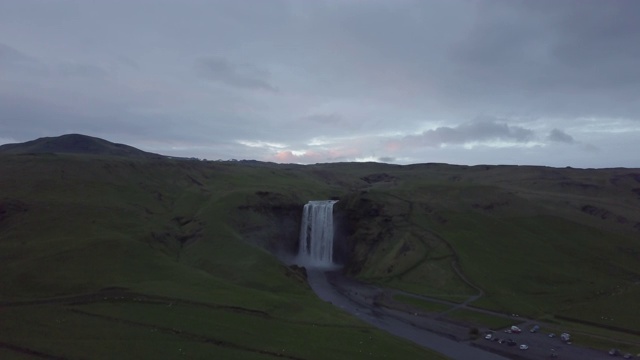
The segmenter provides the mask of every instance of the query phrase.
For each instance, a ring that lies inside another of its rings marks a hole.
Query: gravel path
[[[361,283],[345,277],[338,271],[326,271],[319,269],[307,269],[309,283],[319,297],[371,324],[381,329],[452,358],[461,360],[474,359],[480,360],[515,359],[535,360],[540,359],[551,359],[551,348],[558,355],[557,359],[580,360],[598,360],[611,358],[606,352],[562,343],[558,337],[552,338],[542,333],[531,333],[527,330],[536,322],[530,319],[514,318],[514,323],[521,323],[520,327],[524,330],[521,334],[508,334],[501,332],[494,332],[496,337],[514,340],[518,345],[527,344],[529,349],[520,351],[519,346],[510,346],[493,341],[486,340],[482,337],[474,341],[469,340],[469,326],[445,319],[438,314],[426,314],[405,304],[392,308],[381,306],[380,299],[392,299],[392,295],[399,291]],[[480,309],[473,310],[509,318],[508,315]],[[421,296],[417,296],[430,301],[443,302]]]
[[[366,299],[373,300],[376,295],[376,289],[364,286],[352,287],[352,289],[360,295],[352,298],[341,293],[329,280],[326,273],[320,270],[308,269],[308,282],[319,297],[371,324],[390,333],[414,342],[426,348],[431,349],[454,359],[497,360],[504,360],[508,358],[474,347],[469,344],[456,341],[436,334],[420,327],[419,322],[423,319],[414,319],[410,321],[404,315],[396,314],[384,308],[367,304]],[[330,273],[333,282],[342,280],[334,273]]]

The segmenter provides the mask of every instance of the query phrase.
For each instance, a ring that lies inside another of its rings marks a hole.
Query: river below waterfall
[[[307,269],[308,281],[314,292],[322,299],[329,302],[345,311],[378,328],[454,359],[465,360],[469,359],[482,360],[506,360],[507,358],[472,346],[467,342],[460,342],[434,333],[420,327],[418,319],[412,319],[410,314],[398,312],[378,306],[362,299],[372,298],[382,291],[372,286],[360,283],[346,278],[338,271],[326,271],[326,269],[311,269]],[[349,296],[355,293],[359,296]]]

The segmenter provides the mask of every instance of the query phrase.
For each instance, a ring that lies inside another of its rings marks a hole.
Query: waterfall
[[[301,265],[325,267],[333,265],[333,205],[338,201],[334,200],[324,200],[322,201],[310,201],[304,206],[301,226],[298,261]]]

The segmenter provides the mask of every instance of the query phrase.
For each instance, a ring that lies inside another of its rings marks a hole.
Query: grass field
[[[411,296],[401,294],[393,295],[393,299],[400,302],[411,305],[428,312],[432,312],[437,313],[445,311],[450,309],[453,306],[451,305],[425,300]]]
[[[506,318],[484,313],[471,310],[463,309],[459,309],[447,314],[449,318],[466,322],[473,324],[482,326],[494,330],[503,329],[515,324],[513,319]]]
[[[328,350],[335,359],[382,358],[443,358],[438,355],[379,331],[317,299],[299,275],[289,269],[268,252],[245,240],[242,215],[252,214],[255,224],[277,236],[283,233],[268,222],[274,216],[266,212],[241,210],[241,206],[279,206],[283,203],[303,204],[308,198],[325,197],[333,191],[333,185],[317,185],[317,179],[305,173],[240,166],[236,164],[99,157],[41,155],[0,157],[0,250],[2,261],[0,278],[0,347],[4,358],[36,358],[40,356],[102,359],[125,358],[188,358],[265,359],[269,358],[324,359]],[[255,197],[259,191],[275,194],[278,204],[261,204]],[[108,289],[121,289],[123,297],[112,299]],[[34,300],[40,303],[15,306],[9,304]],[[292,192],[291,184],[299,184]]]
[[[93,303],[82,305],[53,306],[43,305],[15,308],[0,317],[3,322],[2,341],[27,349],[57,357],[102,359],[125,358],[190,358],[260,359],[279,358],[304,359],[325,359],[327,352],[338,358],[392,358],[397,354],[409,358],[419,358],[429,356],[428,352],[389,336],[340,313],[323,317],[322,320],[277,318],[262,314],[244,313],[237,309],[232,310],[209,308],[191,304],[149,303],[122,300],[118,302]]]
[[[295,251],[302,205],[312,199],[340,198],[335,210],[341,220],[339,237],[348,260],[346,272],[362,280],[459,303],[483,292],[472,305],[537,318],[561,314],[630,331],[639,331],[640,267],[640,200],[634,190],[640,187],[640,172],[632,169],[591,170],[488,166],[466,167],[437,164],[402,166],[369,163],[355,164],[281,165],[250,162],[220,162],[69,155],[0,155],[0,303],[0,353],[29,358],[29,354],[11,349],[3,344],[68,358],[112,358],[134,353],[143,358],[156,358],[159,353],[198,359],[217,354],[226,358],[268,358],[285,354],[294,358],[324,358],[318,349],[332,349],[332,358],[388,358],[440,358],[433,354],[370,328],[315,298],[300,274],[288,268],[274,256],[285,257]],[[142,303],[131,299],[92,301],[82,304],[57,302],[9,307],[6,303],[67,296],[99,294],[106,288],[117,288],[151,297],[177,299],[176,304]],[[497,327],[493,320],[462,311],[450,315]],[[288,339],[304,333],[298,342]]]
[[[514,313],[534,318],[560,314],[636,332],[640,317],[635,304],[640,302],[637,284],[640,280],[640,200],[636,194],[640,185],[640,171],[633,169],[612,169],[594,170],[496,166],[459,167],[442,164],[423,164],[404,167],[380,166],[374,171],[369,164],[367,171],[387,174],[379,183],[369,184],[350,202],[355,206],[366,208],[365,214],[359,214],[354,253],[356,274],[361,279],[419,294],[462,303],[481,289],[484,294],[472,305],[510,314]],[[356,167],[349,170],[336,166],[336,170],[352,176],[363,176]],[[457,264],[465,277],[455,271],[453,264]],[[376,216],[365,216],[372,211]]]

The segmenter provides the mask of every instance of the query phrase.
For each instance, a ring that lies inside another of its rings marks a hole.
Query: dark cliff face
[[[302,213],[305,201],[275,192],[259,191],[247,197],[246,202],[236,208],[235,227],[244,238],[283,259],[290,258],[298,254]],[[334,205],[334,262],[345,266],[345,271],[354,274],[360,271],[366,260],[366,255],[382,238],[390,236],[392,229],[389,219],[382,214],[382,204],[377,203],[358,193],[332,198],[339,201]]]
[[[346,195],[343,200],[337,203],[334,212],[336,227],[334,242],[334,258],[336,262],[345,266],[344,271],[350,274],[356,274],[361,271],[367,259],[367,254],[378,246],[382,239],[390,237],[393,232],[393,225],[390,217],[384,214],[384,205],[371,199],[364,192]]]
[[[362,178],[370,187],[335,194],[332,199],[339,200],[334,206],[334,261],[344,266],[345,273],[353,275],[374,273],[378,276],[394,275],[412,261],[417,263],[419,259],[409,258],[408,254],[424,245],[425,258],[431,256],[437,260],[452,254],[451,246],[431,228],[449,226],[450,217],[478,216],[499,221],[515,217],[539,217],[543,215],[566,217],[570,221],[594,225],[617,232],[637,234],[640,227],[637,212],[623,212],[621,208],[602,203],[599,199],[606,196],[624,196],[629,203],[637,200],[639,177],[636,172],[613,176],[610,182],[580,180],[570,181],[564,176],[558,176],[555,171],[543,171],[543,175],[519,174],[524,179],[516,179],[509,183],[489,186],[480,181],[476,183],[453,177],[438,181],[435,185],[418,187],[414,192],[403,191],[396,183],[399,178],[384,174],[374,174]],[[249,196],[244,204],[238,207],[238,228],[244,237],[277,255],[295,256],[298,252],[301,214],[307,200],[284,192],[257,191]],[[551,197],[540,199],[548,191],[566,199],[561,203]],[[536,190],[542,179],[552,181],[541,190]],[[380,260],[385,257],[384,265]]]
[[[262,247],[280,257],[297,255],[300,224],[303,205],[302,201],[279,193],[266,191],[258,191],[248,197],[243,205],[239,205],[236,210],[236,221],[235,226],[243,237],[250,242]]]

